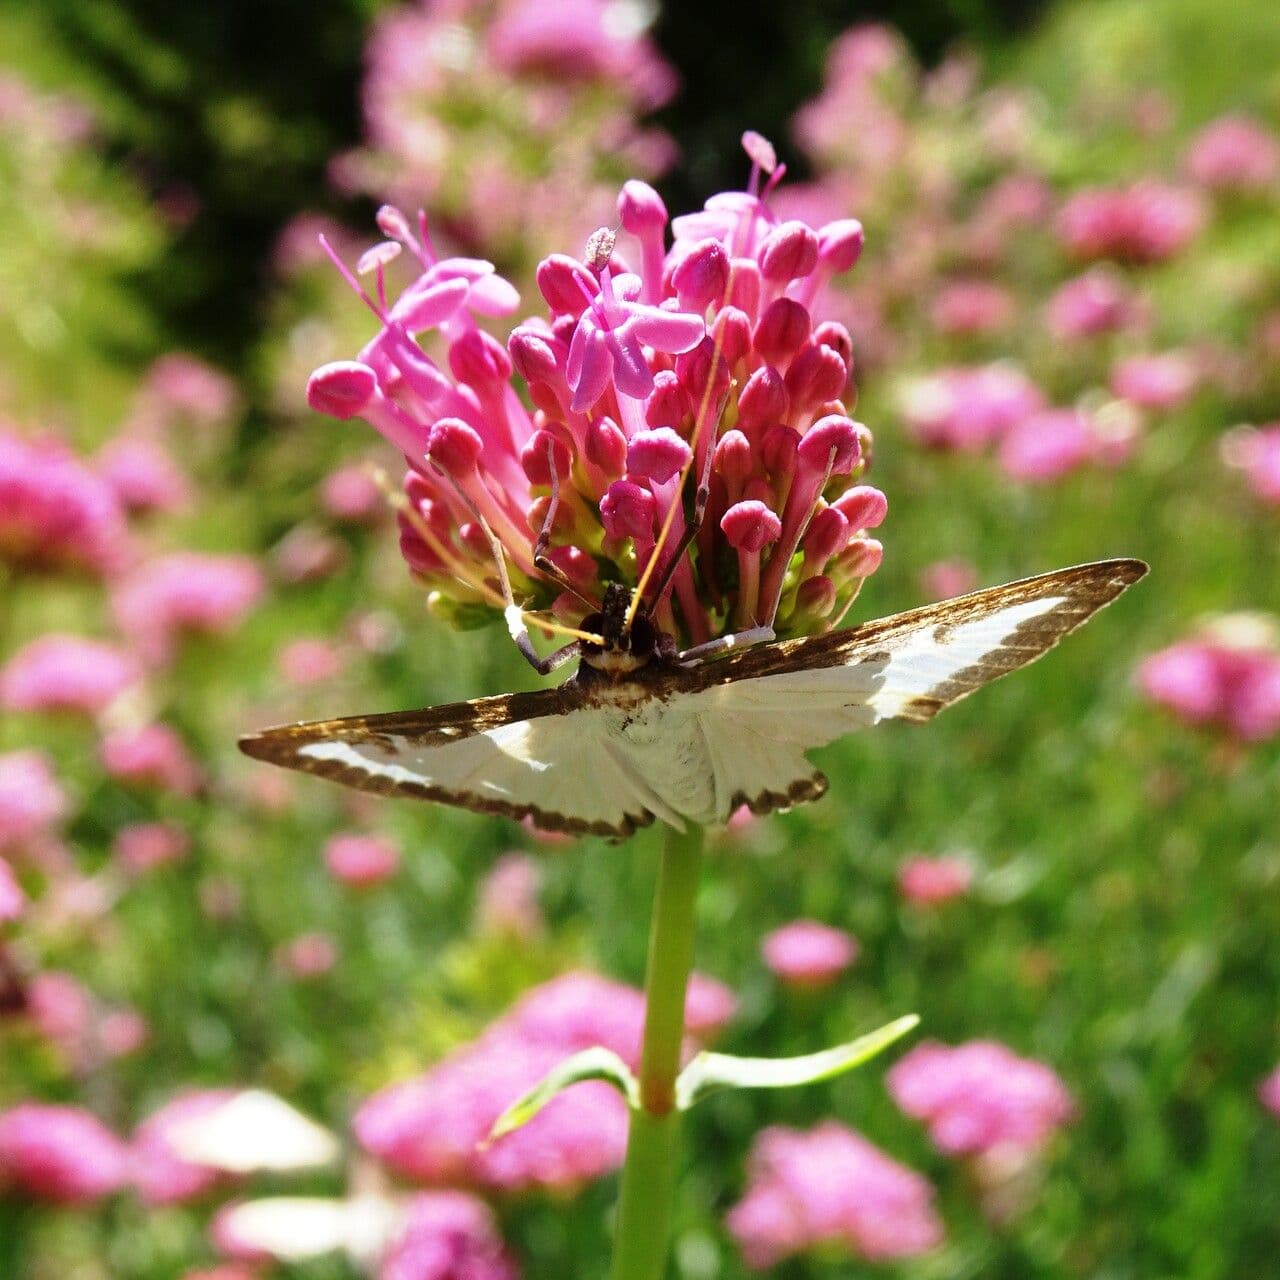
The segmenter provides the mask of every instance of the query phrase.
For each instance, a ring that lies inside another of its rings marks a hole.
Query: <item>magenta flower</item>
[[[1174,409],[1186,402],[1195,391],[1199,376],[1197,365],[1187,353],[1172,351],[1167,353],[1132,356],[1117,362],[1111,372],[1111,388],[1114,394],[1141,408],[1162,412]]]
[[[190,848],[190,837],[182,827],[167,822],[143,822],[129,824],[118,831],[113,842],[113,855],[131,874],[140,875],[181,860],[187,856]]]
[[[1227,465],[1242,472],[1249,489],[1258,500],[1269,506],[1280,508],[1280,422],[1257,428],[1238,428],[1230,432],[1223,438],[1221,452]]]
[[[1018,367],[1005,361],[984,366],[945,368],[907,384],[901,396],[901,405],[910,429],[922,445],[936,449],[975,453],[999,442],[1016,426],[1048,406],[1044,394]]]
[[[331,971],[338,962],[338,949],[335,940],[328,934],[321,931],[310,931],[298,935],[277,947],[274,958],[279,969],[288,976],[297,980],[306,981],[322,977]]]
[[[30,642],[11,657],[0,671],[0,704],[9,710],[74,713],[92,716],[100,714],[140,680],[139,668],[127,654],[109,643],[71,635],[47,634]]]
[[[1006,328],[1014,318],[1014,300],[1005,288],[989,281],[977,280],[957,280],[944,285],[935,296],[931,308],[931,318],[934,328],[943,334],[956,336],[986,334]]]
[[[97,470],[114,492],[121,506],[130,513],[173,512],[185,506],[190,500],[190,486],[164,449],[152,440],[122,435],[107,443],[99,452],[96,459]]]
[[[266,587],[260,567],[248,556],[176,552],[146,563],[115,588],[112,604],[118,624],[151,663],[164,663],[171,659],[178,637],[198,633],[217,635],[233,631],[258,601]]]
[[[1054,335],[1065,340],[1083,339],[1131,327],[1141,315],[1139,304],[1122,278],[1111,268],[1100,265],[1062,284],[1049,299],[1046,308],[1046,320]]]
[[[887,1082],[895,1102],[909,1115],[927,1122],[933,1143],[947,1155],[969,1156],[1006,1148],[1036,1150],[1074,1116],[1074,1103],[1058,1076],[1045,1064],[1018,1056],[1003,1045],[989,1041],[973,1041],[953,1048],[931,1041],[916,1046],[889,1071]]]
[[[1273,1115],[1280,1117],[1280,1066],[1276,1067],[1258,1086],[1258,1095],[1261,1102]]]
[[[1138,264],[1161,262],[1179,253],[1200,230],[1207,216],[1201,197],[1195,192],[1148,180],[1123,188],[1097,188],[1082,190],[1070,198],[1059,213],[1058,232],[1063,245],[1074,257],[1087,261],[1106,258]]]
[[[521,851],[512,851],[499,858],[487,872],[479,887],[476,911],[477,923],[482,931],[522,941],[534,940],[544,932],[545,922],[538,898],[541,879],[540,866],[536,860]]]
[[[0,857],[0,925],[19,919],[25,913],[26,897],[11,867],[4,857]]]
[[[419,1193],[408,1201],[397,1233],[382,1259],[377,1280],[518,1280],[518,1268],[504,1246],[492,1210],[482,1201],[456,1190]]]
[[[685,1013],[685,1026],[691,1038],[704,1045],[713,1042],[736,1016],[739,1003],[736,995],[731,988],[707,975],[695,971],[691,974],[686,996]]]
[[[650,608],[663,629],[688,644],[757,625],[796,635],[834,625],[879,563],[883,548],[866,533],[876,522],[826,514],[862,472],[870,436],[844,409],[853,358],[848,332],[810,311],[826,282],[855,263],[863,245],[861,225],[846,219],[815,228],[776,217],[768,200],[783,172],[763,138],[744,139],[754,167],[748,191],[715,195],[701,212],[674,220],[675,245],[665,247],[667,212],[657,194],[640,181],[627,182],[617,204],[623,235],[633,238],[638,273],[625,269],[609,230],[592,235],[582,261],[559,253],[542,260],[536,282],[550,313],[515,325],[504,349],[461,317],[461,277],[427,253],[425,234],[395,210],[383,209],[379,224],[423,270],[394,303],[387,296],[382,248],[366,256],[372,289],[342,269],[383,327],[358,359],[317,369],[308,388],[311,406],[342,419],[361,415],[401,452],[409,465],[400,524],[402,553],[419,581],[457,609],[544,609],[574,625],[593,609],[607,580],[661,589]],[[441,334],[434,359],[415,338],[432,327]],[[700,525],[693,531],[683,495],[695,496]]]
[[[134,1133],[133,1144],[132,1178],[144,1205],[155,1206],[178,1204],[202,1197],[225,1181],[225,1176],[215,1169],[192,1163],[181,1156],[173,1143],[173,1133],[192,1121],[216,1111],[236,1096],[234,1089],[188,1091],[178,1094],[145,1119]]]
[[[20,853],[47,840],[66,814],[67,800],[54,774],[52,763],[45,754],[32,750],[0,753],[0,852],[7,854]]]
[[[202,770],[176,731],[167,725],[157,723],[134,728],[113,729],[103,735],[100,745],[100,759],[108,776],[128,785],[155,789],[185,796],[195,795],[202,784]]]
[[[831,1121],[806,1132],[777,1127],[764,1130],[753,1143],[748,1169],[749,1183],[745,1196],[731,1209],[726,1222],[750,1269],[770,1268],[787,1258],[819,1247],[840,1246],[855,1255],[872,1261],[924,1254],[942,1243],[943,1226],[933,1205],[934,1190],[921,1175],[899,1164],[855,1132]]]
[[[1280,174],[1280,142],[1273,132],[1254,119],[1239,115],[1227,115],[1212,121],[1194,136],[1184,156],[1183,165],[1188,176],[1199,185],[1214,191],[1239,192],[1259,192],[1273,186]]]
[[[26,1012],[37,1032],[73,1066],[80,1066],[89,1057],[98,1015],[95,999],[81,982],[70,974],[54,970],[44,970],[34,976],[27,988]]]
[[[1106,435],[1101,424],[1080,409],[1054,409],[1042,410],[1020,422],[1005,435],[998,452],[1001,468],[1014,479],[1032,483],[1054,482],[1089,463],[1118,461],[1125,453],[1125,441]]]
[[[1212,728],[1242,743],[1261,742],[1280,733],[1280,633],[1274,620],[1264,615],[1223,615],[1205,624],[1192,637],[1148,657],[1138,669],[1138,683],[1144,694],[1191,726]]]
[[[123,1187],[128,1175],[128,1148],[87,1111],[76,1107],[24,1102],[0,1113],[0,1182],[8,1182],[30,1197],[71,1205],[89,1205]]]
[[[346,524],[375,524],[386,509],[385,501],[368,469],[358,464],[339,468],[326,477],[321,488],[320,503],[323,510],[332,520]]]
[[[126,565],[131,552],[123,509],[111,485],[88,467],[58,441],[27,439],[0,425],[0,560],[23,570],[43,572],[68,571],[104,576],[116,573]]]
[[[341,650],[330,641],[318,638],[302,637],[291,641],[281,651],[278,658],[278,666],[281,677],[286,683],[297,686],[319,683],[328,683],[338,678],[342,673],[346,664]]]
[[[971,864],[965,858],[954,856],[929,857],[919,854],[907,859],[900,865],[897,878],[899,890],[906,900],[921,906],[933,906],[964,895],[972,885],[973,871]]]
[[[763,940],[762,951],[766,964],[783,983],[794,988],[807,990],[820,989],[829,985],[852,965],[858,954],[858,942],[848,933],[812,920],[798,920],[771,933]]]
[[[327,869],[336,880],[350,888],[361,889],[375,887],[393,878],[400,868],[400,852],[396,845],[383,837],[353,833],[339,833],[329,838],[324,849],[324,858]]]
[[[232,379],[196,357],[179,353],[171,353],[156,360],[149,369],[138,393],[130,424],[135,429],[164,430],[184,423],[195,428],[215,426],[231,418],[239,409],[240,395]]]

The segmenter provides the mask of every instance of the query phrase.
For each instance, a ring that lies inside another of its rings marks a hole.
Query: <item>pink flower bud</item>
[[[761,459],[766,471],[772,476],[782,476],[791,472],[794,467],[800,441],[799,433],[786,426],[779,425],[771,428],[765,433],[761,441]]]
[[[629,474],[663,484],[672,479],[692,459],[692,452],[686,442],[670,427],[661,427],[656,429],[639,432],[629,442],[627,453],[627,470]]]
[[[427,455],[431,461],[447,474],[456,478],[468,476],[474,471],[482,455],[484,446],[482,438],[471,426],[457,418],[442,418],[432,427],[428,441]]]
[[[753,335],[755,350],[767,364],[783,367],[810,335],[810,317],[808,311],[797,301],[784,297],[775,300],[766,307],[757,324]]]
[[[858,261],[864,245],[864,230],[861,223],[855,219],[845,219],[831,222],[822,227],[818,233],[819,255],[826,269],[837,274],[851,269]]]
[[[548,558],[573,582],[582,586],[589,586],[594,582],[598,569],[594,558],[580,547],[565,544],[548,549]]]
[[[828,348],[839,354],[848,371],[852,372],[853,362],[853,342],[848,330],[844,325],[834,321],[825,321],[815,329],[812,336],[815,343]]]
[[[732,429],[724,434],[716,445],[713,463],[716,473],[729,482],[743,483],[750,477],[754,469],[754,463],[750,441],[740,430]]]
[[[725,296],[729,278],[729,260],[723,245],[719,240],[707,238],[697,243],[676,266],[672,274],[672,284],[676,291],[682,311],[700,314],[712,305],[719,305]]]
[[[619,219],[624,230],[639,237],[663,231],[668,220],[668,212],[659,194],[646,183],[633,179],[623,185],[617,204]]]
[[[680,423],[692,413],[688,397],[677,375],[672,370],[663,370],[654,375],[655,386],[645,405],[645,418],[650,427],[672,426]]]
[[[622,475],[626,464],[627,443],[625,435],[613,420],[606,416],[590,422],[585,437],[585,450],[588,460],[607,477],[616,478]]]
[[[750,321],[745,313],[733,306],[725,306],[718,312],[712,331],[714,337],[719,339],[723,358],[729,366],[734,366],[750,351],[752,338]]]
[[[621,480],[610,485],[600,504],[601,517],[608,535],[614,538],[630,538],[647,543],[653,540],[656,514],[656,503],[653,495],[648,489],[629,481]]]
[[[796,611],[807,619],[818,620],[826,618],[834,611],[837,599],[837,589],[833,580],[824,575],[815,575],[802,582],[797,589],[796,598]]]
[[[777,284],[810,274],[817,265],[818,251],[818,235],[802,221],[794,220],[780,224],[768,236],[760,250],[759,259],[761,273],[764,278]]]
[[[562,254],[553,254],[539,262],[536,274],[536,283],[551,311],[557,315],[580,316],[591,298],[599,293],[599,285],[594,276],[577,260]]]
[[[886,496],[877,488],[867,485],[859,485],[846,490],[832,505],[845,516],[851,529],[857,530],[875,528],[881,524],[887,515],[888,505]]]
[[[841,567],[853,578],[864,579],[869,577],[877,571],[882,563],[884,550],[881,543],[874,539],[857,539],[851,543],[841,558]]]
[[[562,483],[569,478],[572,466],[572,455],[569,445],[557,434],[545,428],[534,432],[521,452],[521,463],[525,473],[532,485],[548,487],[551,483],[551,472],[548,460],[549,448],[553,460],[557,479]]]
[[[781,533],[781,520],[765,503],[757,501],[744,501],[735,504],[726,511],[720,522],[720,526],[729,544],[736,549],[757,553],[766,545],[777,540]]]
[[[860,949],[857,940],[846,932],[812,920],[802,919],[776,930],[766,936],[761,947],[766,964],[782,982],[791,987],[806,989],[816,989],[830,984],[855,961]]]
[[[350,419],[363,411],[377,391],[377,375],[369,366],[353,361],[337,361],[322,366],[313,372],[308,380],[306,394],[309,406],[317,411],[342,420]]]
[[[851,532],[849,523],[840,510],[833,506],[828,506],[814,514],[803,540],[803,548],[806,560],[818,567],[824,566],[830,559],[843,551],[848,542]]]
[[[766,174],[772,174],[777,166],[776,152],[771,142],[761,134],[753,130],[746,130],[741,137],[741,144],[749,159]]]
[[[730,281],[727,301],[752,318],[758,315],[761,292],[761,272],[758,264],[753,258],[734,258],[731,263]]]
[[[330,838],[324,848],[325,864],[330,874],[341,883],[353,889],[371,888],[387,881],[397,873],[400,863],[400,852],[394,844],[380,836],[352,833],[338,833]]]
[[[786,375],[786,385],[794,410],[799,413],[811,412],[824,402],[839,398],[848,381],[848,369],[838,353],[827,347],[809,343],[802,347],[791,363]]]
[[[701,405],[706,394],[712,371],[712,357],[715,351],[714,340],[707,336],[693,349],[678,356],[676,362],[676,372],[692,404]],[[715,378],[709,402],[714,404],[728,387],[732,374],[724,357],[721,353],[714,361]]]
[[[801,462],[814,471],[825,472],[829,463],[832,475],[848,475],[859,462],[860,448],[855,424],[848,418],[833,414],[821,419],[806,432],[799,442],[798,453]]]
[[[747,433],[785,421],[788,416],[790,402],[783,377],[772,365],[765,365],[753,372],[739,394],[739,426]]]
[[[466,331],[449,349],[449,367],[458,381],[480,388],[495,384],[504,384],[510,379],[514,365],[507,352],[497,340],[482,330],[477,328]]]
[[[508,341],[508,350],[515,369],[529,383],[552,380],[563,367],[567,357],[567,352],[553,335],[530,325],[519,327],[512,331]]]

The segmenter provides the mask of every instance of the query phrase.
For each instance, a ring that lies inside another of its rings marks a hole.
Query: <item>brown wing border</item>
[[[1008,607],[1057,594],[1065,599],[1048,612],[1019,624],[996,650],[910,703],[902,717],[922,723],[989,682],[1037,660],[1148,573],[1149,566],[1141,560],[1127,558],[1092,562],[1053,571],[927,605],[847,629],[749,648],[690,672],[684,688],[693,692],[734,681],[761,678],[799,669],[818,669],[886,659],[896,638],[932,626],[936,633]]]

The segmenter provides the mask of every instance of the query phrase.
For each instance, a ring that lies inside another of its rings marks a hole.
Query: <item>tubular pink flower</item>
[[[779,517],[762,502],[754,500],[737,502],[727,510],[719,523],[730,546],[738,551],[739,580],[737,625],[744,629],[759,624],[760,558],[763,547],[777,541],[783,528]]]
[[[639,240],[641,247],[641,278],[643,282],[642,301],[655,305],[661,300],[664,259],[664,235],[668,219],[666,207],[658,193],[648,184],[638,180],[630,180],[624,184],[618,199],[617,209],[622,228]]]
[[[847,490],[834,501],[832,506],[844,516],[851,530],[865,530],[878,527],[882,524],[888,513],[888,500],[880,490],[871,485],[856,485]]]
[[[639,479],[648,480],[660,485],[667,483],[687,465],[692,457],[692,451],[682,437],[670,427],[660,427],[656,429],[638,432],[631,438],[627,448],[627,473]]]

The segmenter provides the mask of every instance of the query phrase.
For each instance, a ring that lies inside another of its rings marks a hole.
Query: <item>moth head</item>
[[[660,636],[642,607],[628,623],[628,613],[632,600],[632,589],[620,583],[611,582],[606,584],[600,610],[584,619],[581,625],[583,630],[597,634],[605,641],[603,647],[583,642],[581,648],[583,661],[599,670],[623,673],[634,670],[648,662],[658,652]]]

